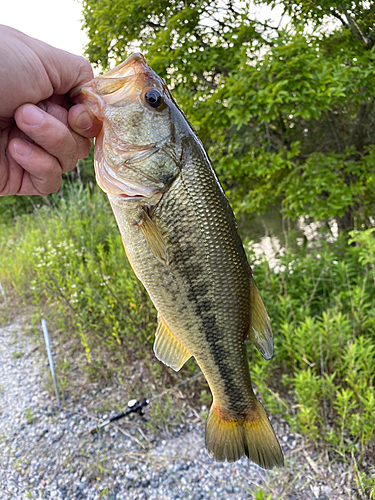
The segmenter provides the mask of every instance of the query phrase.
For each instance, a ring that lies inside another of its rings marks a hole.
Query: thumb
[[[74,87],[90,81],[94,77],[92,69],[90,64],[84,57],[75,55],[63,50],[45,44],[43,48],[46,53],[46,58],[42,60],[45,70],[49,77],[55,94],[63,95],[69,92]]]
[[[40,40],[31,37],[15,29],[0,25],[0,32],[1,50],[5,42],[5,54],[12,55],[9,64],[15,66],[21,62],[23,66],[27,68],[28,72],[36,75],[38,87],[43,95],[39,95],[35,102],[48,98],[54,93],[61,95],[66,94],[75,86],[85,83],[93,78],[93,74],[92,69],[88,61],[82,57],[52,46]],[[47,83],[46,75],[49,80]]]

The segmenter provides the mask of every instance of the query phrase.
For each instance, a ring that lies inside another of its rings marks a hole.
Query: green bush
[[[280,256],[277,268],[271,270],[264,259],[261,263],[250,250],[250,260],[254,262],[255,275],[270,315],[274,333],[275,351],[273,359],[266,363],[256,352],[251,354],[256,364],[251,363],[253,378],[266,402],[269,412],[281,412],[295,429],[317,442],[323,439],[330,450],[346,460],[352,452],[360,463],[366,454],[374,456],[375,420],[375,314],[373,304],[375,276],[374,270],[375,248],[371,230],[352,232],[349,242],[341,238],[334,243],[315,242],[311,249],[296,245]],[[282,385],[278,381],[282,375]]]

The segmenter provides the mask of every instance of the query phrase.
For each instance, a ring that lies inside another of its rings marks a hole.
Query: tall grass
[[[72,335],[79,336],[89,362],[95,363],[92,346],[100,344],[117,349],[125,343],[135,354],[144,352],[144,343],[150,343],[155,329],[155,311],[143,288],[136,279],[125,256],[120,236],[110,207],[104,194],[98,190],[93,193],[81,187],[69,188],[67,195],[59,201],[57,209],[44,205],[32,215],[24,215],[16,219],[13,224],[4,224],[0,230],[1,279],[4,284],[14,289],[25,301],[39,307],[48,306],[58,327]]]
[[[271,361],[265,362],[253,348],[249,347],[251,373],[268,410],[281,413],[294,428],[319,445],[324,444],[331,457],[343,460],[355,460],[362,468],[361,485],[374,491],[375,373],[375,244],[372,229],[352,233],[350,241],[340,238],[334,243],[326,244],[323,238],[310,248],[299,244],[289,235],[289,246],[279,260],[277,268],[271,269],[266,260],[257,259],[251,246],[247,245],[249,258],[271,319],[274,333],[275,353]],[[48,308],[57,326],[70,335],[79,337],[90,366],[99,363],[98,346],[103,346],[110,351],[121,351],[123,357],[143,358],[150,356],[156,320],[156,313],[143,288],[136,279],[127,261],[111,209],[105,197],[99,190],[92,192],[81,187],[71,187],[54,208],[44,205],[33,214],[24,215],[0,226],[1,282],[9,289],[14,289],[26,304],[33,303],[36,308]],[[156,362],[150,374],[161,375]]]

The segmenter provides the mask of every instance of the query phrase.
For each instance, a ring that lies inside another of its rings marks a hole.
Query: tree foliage
[[[229,0],[193,0],[189,2],[178,0],[83,0],[84,24],[90,39],[86,52],[90,60],[104,69],[122,60],[134,50],[139,49],[145,53],[150,64],[170,85],[178,102],[199,133],[232,200],[243,210],[265,211],[272,204],[281,202],[285,215],[295,218],[306,214],[318,219],[335,217],[341,229],[349,229],[364,223],[369,225],[375,202],[375,122],[374,99],[375,64],[375,5],[373,1],[285,0],[281,6],[283,14],[276,19],[271,8],[277,7],[276,1],[236,2]],[[269,14],[270,20],[261,21],[255,10]]]

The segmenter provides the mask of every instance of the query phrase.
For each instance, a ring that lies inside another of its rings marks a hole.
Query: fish
[[[104,125],[95,141],[94,160],[97,183],[107,195],[119,228],[127,257],[136,275],[145,287],[158,312],[158,322],[153,350],[158,360],[177,372],[193,356],[206,378],[212,394],[212,404],[206,421],[205,446],[212,460],[234,462],[245,456],[264,469],[284,466],[283,453],[267,415],[254,393],[250,376],[246,342],[250,341],[267,360],[273,356],[273,339],[270,321],[245,254],[232,210],[202,144],[190,123],[175,101],[163,79],[154,72],[140,53],[134,53],[119,65],[79,88],[78,101],[84,103]]]

